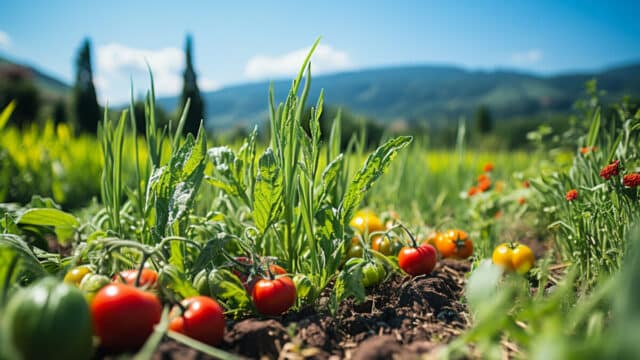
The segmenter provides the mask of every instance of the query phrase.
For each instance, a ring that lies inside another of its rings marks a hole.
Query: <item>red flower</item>
[[[595,147],[582,147],[581,149],[580,147],[580,152],[584,155],[585,155],[591,152],[594,152],[598,149]]]
[[[521,197],[518,199],[518,203],[521,205],[524,205],[526,203],[526,199],[525,197]]]
[[[578,193],[576,189],[571,189],[566,193],[565,198],[567,201],[571,201],[575,200],[578,196]]]
[[[488,176],[487,175],[483,173],[484,174],[479,175],[477,179],[478,182],[480,182],[484,181],[488,179]]]
[[[468,191],[468,196],[473,196],[478,193],[478,188],[476,187],[471,187]]]
[[[493,170],[494,169],[494,165],[490,162],[488,163],[486,163],[483,168],[484,172],[489,172]]]
[[[623,176],[623,182],[624,186],[631,187],[636,187],[640,186],[640,173],[630,173]]]
[[[607,180],[614,176],[618,175],[619,171],[619,168],[620,160],[615,160],[615,161],[609,164],[602,168],[600,175],[603,178]]]
[[[492,182],[488,179],[482,180],[484,181],[479,182],[477,187],[480,192],[484,192],[488,190],[491,186]]]
[[[525,188],[529,188],[530,186],[530,182],[528,180],[524,180],[522,184],[523,187]]]

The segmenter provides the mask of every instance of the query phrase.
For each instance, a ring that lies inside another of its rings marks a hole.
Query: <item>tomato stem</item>
[[[395,229],[397,227],[401,228],[409,237],[411,241],[411,245],[413,248],[417,248],[418,246],[415,238],[409,229],[403,224],[399,222],[391,229]]]

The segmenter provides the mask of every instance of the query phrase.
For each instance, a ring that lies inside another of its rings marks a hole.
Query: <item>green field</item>
[[[444,332],[429,339],[433,347],[415,354],[427,358],[496,358],[578,359],[633,358],[640,349],[636,339],[640,324],[635,276],[640,269],[640,235],[638,206],[640,178],[640,113],[632,113],[621,103],[616,113],[601,114],[599,99],[595,96],[577,111],[568,131],[557,134],[544,127],[528,135],[531,151],[488,151],[479,143],[471,144],[464,123],[458,127],[455,149],[431,148],[423,137],[401,136],[386,138],[374,149],[366,148],[366,134],[340,134],[340,116],[334,118],[325,141],[320,136],[323,96],[307,100],[306,61],[284,104],[270,106],[270,134],[263,143],[256,132],[233,144],[221,144],[201,127],[197,135],[182,136],[182,122],[161,130],[156,123],[154,96],[148,97],[143,134],[126,109],[117,121],[106,115],[97,136],[74,136],[67,124],[35,126],[19,130],[11,124],[11,105],[0,117],[0,359],[72,354],[88,358],[127,353],[149,359],[162,343],[174,341],[215,357],[232,358],[243,354],[231,340],[215,337],[193,341],[194,333],[172,327],[190,303],[176,304],[199,294],[216,299],[223,309],[228,326],[215,330],[213,320],[208,320],[205,331],[235,331],[243,321],[269,319],[287,328],[287,351],[303,359],[306,349],[344,357],[349,353],[343,345],[316,346],[299,336],[307,318],[343,316],[345,309],[368,307],[389,286],[409,286],[443,278],[448,268],[464,289],[459,297],[449,298],[453,315],[441,311],[431,316]],[[467,246],[466,235],[473,245],[473,255],[452,261],[437,239],[438,266],[415,274],[406,267],[403,251],[432,248],[421,244],[429,235],[451,229],[463,230],[451,240],[456,252]],[[150,296],[150,303],[135,310],[131,336],[102,322],[109,300],[104,289],[118,286]],[[522,243],[534,249],[535,263],[512,272],[491,262],[495,247],[502,243]],[[47,299],[66,294],[67,300],[40,303],[23,300],[43,289]],[[279,286],[259,295],[261,282],[280,282]],[[71,279],[72,271],[81,265],[90,274]],[[361,209],[368,209],[363,230],[351,219],[365,216]],[[389,249],[371,246],[377,237],[389,242]],[[379,328],[380,336],[401,329],[385,325]],[[356,345],[377,334],[363,331]],[[158,276],[150,281],[143,274],[143,268]],[[59,340],[65,333],[78,341]],[[265,306],[261,296],[276,299]],[[93,321],[93,339],[86,330]],[[78,321],[67,321],[72,310]],[[134,271],[132,279],[126,279],[126,270]],[[25,347],[25,339],[38,342]],[[265,350],[267,358],[279,354]],[[151,321],[141,320],[150,311]],[[131,285],[106,284],[121,281]],[[429,325],[424,319],[416,327]]]

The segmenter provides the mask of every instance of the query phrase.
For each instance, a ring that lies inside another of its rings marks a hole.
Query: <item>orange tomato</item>
[[[493,263],[504,268],[506,270],[511,271],[515,271],[521,274],[527,273],[533,266],[535,262],[535,258],[530,248],[526,245],[515,243],[504,243],[497,246],[494,250],[492,257]]]
[[[444,258],[452,258],[463,259],[467,258],[473,254],[473,244],[465,231],[459,230],[448,230],[439,237],[435,237],[436,247],[437,249]]]
[[[436,247],[437,239],[443,236],[443,233],[439,232],[435,231],[437,232],[433,232],[427,236],[427,238],[422,241],[422,244],[428,244],[433,246]]]
[[[366,233],[370,233],[378,231],[385,231],[385,226],[380,218],[371,210],[366,209],[358,211],[350,222],[349,225],[357,231],[362,234]]]

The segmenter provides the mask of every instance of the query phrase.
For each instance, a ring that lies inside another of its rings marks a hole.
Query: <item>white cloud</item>
[[[150,85],[148,75],[147,62],[153,73],[154,83],[157,96],[177,95],[182,89],[182,74],[184,66],[184,51],[178,48],[169,47],[156,50],[132,48],[121,44],[113,43],[97,47],[97,67],[95,80],[96,86],[102,100],[107,100],[111,103],[127,101],[130,95],[130,79],[133,79],[136,95],[147,90]],[[219,87],[218,83],[205,77],[199,76],[199,83],[204,91]]]
[[[511,56],[511,62],[518,65],[529,65],[537,63],[543,58],[543,51],[539,49],[531,49],[526,51],[513,53]]]
[[[0,30],[0,48],[9,48],[11,44],[11,39],[7,32]]]
[[[286,53],[278,56],[257,55],[251,58],[246,64],[244,73],[247,78],[255,80],[259,79],[279,77],[287,77],[294,76],[298,72],[300,67],[310,48],[305,48]],[[346,52],[335,49],[329,45],[320,44],[316,49],[311,60],[312,72],[315,74],[347,69],[352,66],[352,62],[349,56]]]

